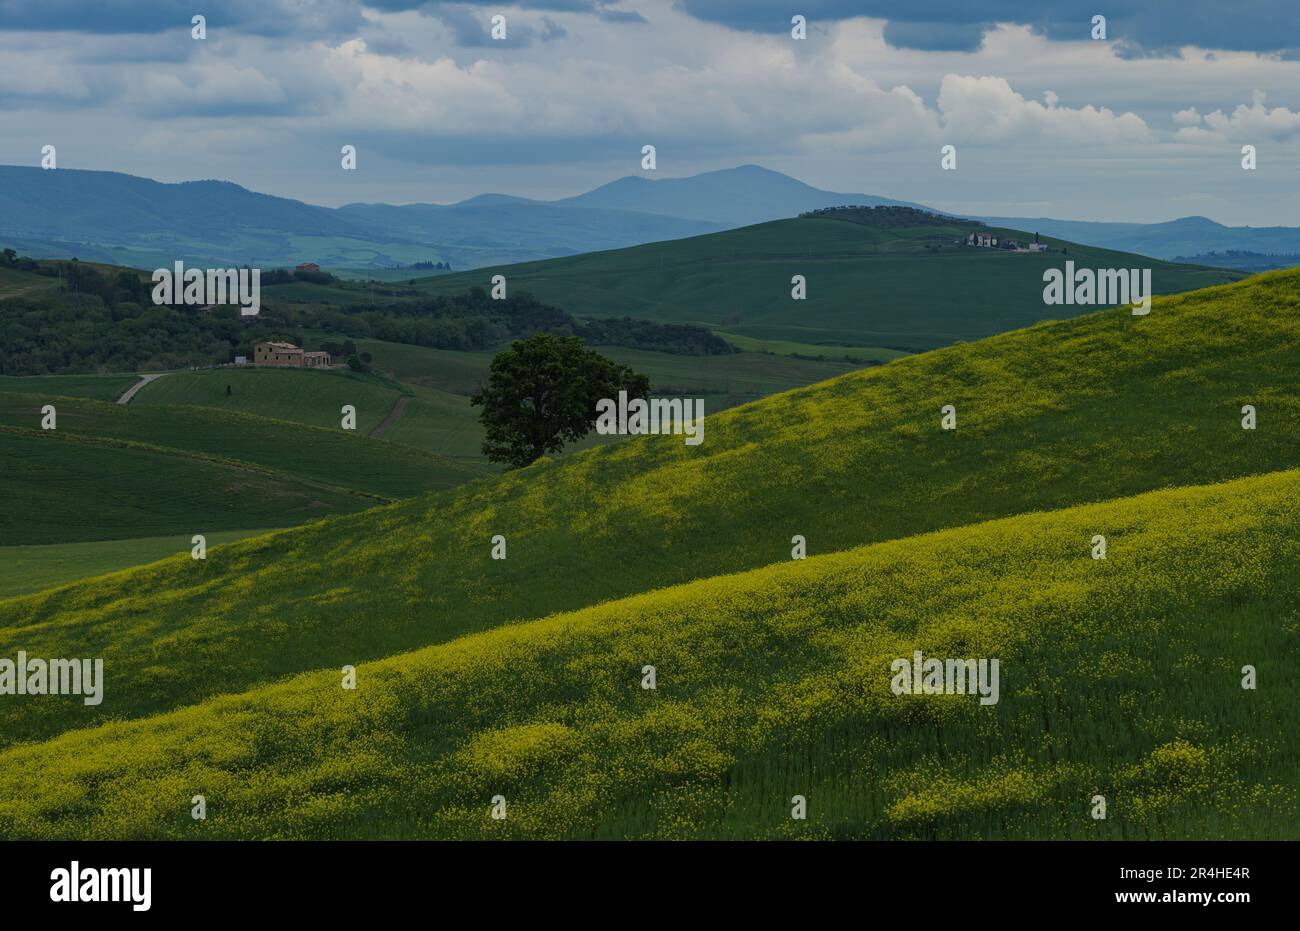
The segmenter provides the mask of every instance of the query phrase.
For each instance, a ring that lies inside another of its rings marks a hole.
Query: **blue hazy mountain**
[[[820,207],[848,204],[920,206],[873,195],[823,191],[780,173],[752,165],[681,178],[655,179],[639,176],[627,176],[577,196],[554,201],[541,201],[490,192],[452,205],[349,204],[339,209],[339,213],[409,237],[472,249],[486,249],[508,243],[516,249],[544,249],[548,258],[679,238],[785,218]],[[478,261],[467,267],[491,263]]]
[[[69,256],[152,268],[179,259],[196,262],[243,263],[266,266],[312,261],[328,267],[384,267],[422,261],[448,261],[456,268],[540,259],[718,231],[721,225],[681,218],[614,210],[575,210],[521,199],[490,195],[457,205],[353,205],[333,209],[259,193],[225,181],[197,181],[169,184],[115,172],[0,166],[0,244],[38,257]]]
[[[685,178],[653,179],[643,175],[624,177],[583,194],[554,202],[560,205],[575,207],[617,209],[680,217],[721,224],[731,228],[795,216],[803,212],[823,207],[846,205],[895,205],[931,209],[919,204],[860,193],[837,193],[818,189],[781,173],[752,164],[735,168],[708,172]]]
[[[422,261],[445,261],[459,269],[563,256],[692,236],[789,216],[818,207],[849,203],[901,203],[872,195],[824,192],[777,172],[750,165],[678,179],[622,178],[580,196],[549,202],[490,192],[455,204],[354,204],[332,209],[252,191],[225,181],[197,181],[169,184],[115,172],[0,166],[0,244],[38,257],[69,256],[154,268],[175,261],[284,265],[312,261],[327,267],[384,267]]]
[[[406,242],[426,244],[459,269],[493,264],[492,255],[508,255],[508,263],[556,257],[717,232],[723,227],[700,221],[621,210],[582,211],[519,198],[504,198],[490,195],[454,205],[417,204],[398,206],[383,204],[350,204],[337,209],[338,216],[378,235],[386,234]]]

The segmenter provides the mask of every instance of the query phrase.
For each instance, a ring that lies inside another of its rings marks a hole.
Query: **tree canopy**
[[[487,384],[472,397],[472,404],[484,407],[480,418],[487,432],[482,450],[490,460],[505,463],[514,468],[526,466],[547,454],[561,451],[565,442],[577,440],[594,428],[598,400],[615,397],[621,389],[630,397],[645,397],[649,391],[649,378],[586,348],[579,337],[538,334],[516,342],[493,359]]]

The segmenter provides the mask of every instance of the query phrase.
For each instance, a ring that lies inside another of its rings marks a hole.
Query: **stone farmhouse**
[[[328,352],[320,351],[311,351],[305,352],[299,347],[289,342],[271,341],[258,343],[254,347],[253,364],[286,367],[328,367],[331,363],[331,358]]]

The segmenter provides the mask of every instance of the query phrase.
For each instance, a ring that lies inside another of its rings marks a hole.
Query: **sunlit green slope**
[[[965,527],[687,584],[359,665],[355,690],[343,689],[340,670],[326,670],[137,722],[113,723],[0,753],[0,835],[11,837],[1131,837],[1296,837],[1300,720],[1292,673],[1300,656],[1300,472],[1291,471]],[[998,660],[997,702],[986,706],[973,695],[897,695],[890,689],[891,663],[918,650],[931,657]],[[194,658],[230,670],[242,660],[207,649]],[[109,673],[104,707],[130,686]],[[807,821],[789,817],[796,794],[807,799]],[[1096,533],[1109,539],[1106,560],[1091,558]],[[190,818],[194,795],[206,799],[207,821]],[[1256,689],[1241,687],[1245,666],[1255,667]],[[1093,820],[1097,794],[1106,799],[1106,820]],[[642,688],[647,665],[655,667],[655,689]],[[498,798],[506,805],[503,821],[490,816]]]
[[[0,655],[103,656],[115,672],[115,700],[93,710],[50,703],[0,703],[0,741],[46,737],[74,724],[158,712],[287,674],[360,662],[492,627],[789,559],[792,536],[801,535],[814,555],[998,517],[1293,467],[1300,455],[1300,273],[1281,273],[1157,302],[1148,318],[1113,310],[901,360],[707,417],[704,444],[688,448],[674,435],[635,438],[462,488],[227,546],[219,559],[198,563],[185,557],[44,594],[0,603]],[[957,430],[940,430],[941,406],[956,405]],[[1241,407],[1257,406],[1258,430],[1241,429]],[[491,538],[507,538],[508,559],[491,559]]]
[[[192,534],[175,534],[162,536],[40,545],[11,545],[0,547],[0,599],[29,594],[78,580],[157,561],[192,549]],[[268,531],[264,529],[209,532],[204,534],[208,550],[219,545]]]

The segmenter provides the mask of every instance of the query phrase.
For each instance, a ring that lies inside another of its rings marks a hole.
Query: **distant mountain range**
[[[1260,258],[1274,257],[1274,267],[1291,266],[1300,250],[1300,229],[1287,227],[1228,227],[1202,216],[1190,216],[1166,222],[1149,224],[1076,221],[1039,218],[975,217],[991,225],[1033,230],[1052,237],[1170,260],[1180,257],[1202,263],[1231,267],[1231,257],[1212,254],[1230,252],[1251,253]]]
[[[448,262],[455,270],[516,263],[677,239],[785,218],[818,208],[848,204],[924,206],[877,195],[826,191],[754,164],[682,178],[625,177],[576,196],[548,202],[489,192],[456,204],[350,204],[333,209],[254,192],[230,182],[206,180],[169,184],[115,172],[0,166],[0,245],[37,257],[69,256],[147,268],[169,265],[178,259],[193,263],[242,264],[269,267],[315,262],[328,268],[379,269],[421,262]],[[1056,238],[1167,259],[1192,255],[1216,265],[1212,253],[1253,252],[1252,267],[1289,263],[1300,250],[1300,229],[1227,227],[1198,216],[1157,224],[1111,223],[978,216],[991,225],[1036,231]]]
[[[445,261],[460,269],[556,257],[687,237],[789,216],[818,207],[849,203],[903,204],[873,195],[822,191],[779,173],[751,165],[686,178],[652,181],[636,177],[623,178],[581,195],[551,202],[488,193],[456,204],[353,204],[331,209],[255,192],[226,181],[197,181],[169,184],[115,172],[0,166],[0,244],[36,257],[69,256],[141,267],[168,265],[178,258],[190,262],[245,263],[266,266],[313,262],[328,267],[382,268],[422,261]]]
[[[824,207],[851,204],[908,206],[929,210],[922,205],[873,195],[838,193],[820,190],[788,176],[756,165],[746,165],[734,169],[714,171],[686,178],[653,180],[638,176],[624,177],[587,193],[555,202],[564,206],[629,210],[666,216],[674,216],[717,224],[726,229],[796,216],[802,212]]]

